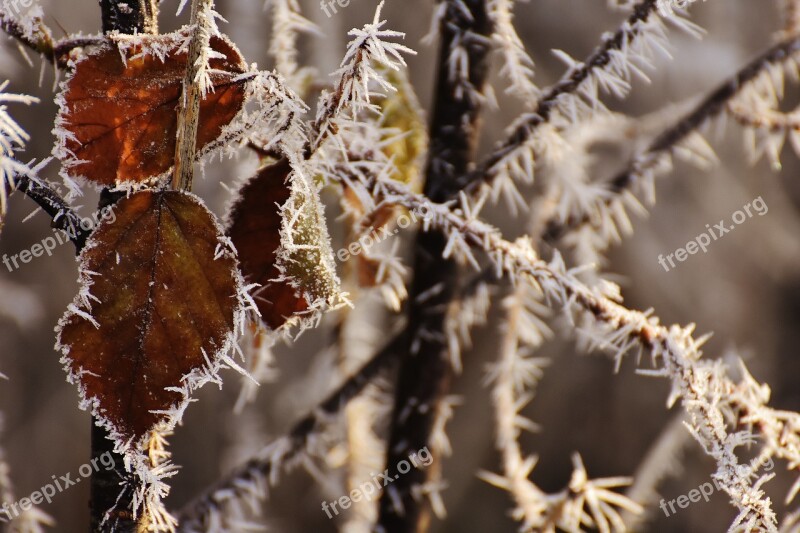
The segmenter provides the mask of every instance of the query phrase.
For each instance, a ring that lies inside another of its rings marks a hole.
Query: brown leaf
[[[193,195],[175,191],[143,191],[121,200],[115,207],[116,221],[101,223],[81,255],[83,289],[60,322],[57,345],[63,352],[62,362],[72,381],[79,385],[83,399],[93,405],[93,412],[122,437],[137,440],[158,423],[171,420],[169,416],[150,412],[167,410],[182,404],[189,390],[184,378],[213,369],[234,337],[234,325],[239,309],[237,296],[241,281],[233,254],[215,255],[221,233],[214,217]],[[176,387],[184,391],[166,391],[166,387]]]
[[[292,168],[285,159],[263,168],[243,186],[232,209],[227,233],[237,250],[243,275],[248,283],[257,283],[262,286],[253,294],[262,319],[269,327],[276,329],[284,324],[290,317],[307,309],[307,302],[302,296],[298,296],[296,289],[284,281],[275,281],[281,274],[276,265],[276,252],[280,245],[280,232],[282,219],[279,207],[289,199],[290,187],[286,180]]]
[[[64,163],[70,177],[84,177],[97,184],[107,186],[128,182],[141,182],[165,173],[173,166],[177,127],[177,110],[187,63],[187,53],[178,50],[186,34],[137,37],[136,46],[111,40],[101,46],[89,51],[88,56],[77,62],[58,99],[60,107],[57,123],[61,130],[56,154]],[[215,91],[208,94],[201,104],[197,144],[198,150],[219,138],[223,127],[233,120],[243,105],[245,93],[244,83],[233,79],[247,69],[242,56],[227,39],[214,36],[210,42],[213,49],[225,57],[210,59],[210,67],[223,72],[211,75]]]

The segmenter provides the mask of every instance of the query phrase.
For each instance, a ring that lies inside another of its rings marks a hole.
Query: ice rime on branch
[[[633,311],[622,306],[618,288],[609,282],[593,289],[578,280],[575,270],[567,270],[559,254],[549,263],[539,258],[526,237],[511,243],[505,240],[493,227],[478,219],[464,196],[458,208],[431,202],[423,196],[411,192],[397,182],[385,181],[364,185],[378,202],[398,203],[407,207],[426,210],[425,229],[439,229],[449,238],[446,253],[464,256],[469,263],[478,264],[470,249],[477,248],[487,253],[498,272],[507,275],[516,283],[528,283],[541,294],[548,306],[566,313],[592,348],[604,350],[619,362],[630,350],[644,350],[651,354],[654,369],[640,373],[669,379],[673,383],[669,404],[680,400],[689,417],[688,428],[707,454],[717,462],[717,470],[714,475],[740,512],[731,528],[777,530],[775,514],[761,487],[772,476],[763,476],[753,481],[750,474],[741,475],[736,449],[757,442],[759,432],[765,442],[760,451],[760,457],[796,457],[797,453],[787,451],[776,438],[778,430],[787,428],[786,413],[766,407],[769,391],[749,377],[738,383],[729,378],[725,366],[716,361],[702,360],[700,348],[708,337],[693,338],[694,325],[664,327],[653,313]],[[737,430],[743,423],[751,430]],[[734,398],[728,395],[733,391],[741,391]]]

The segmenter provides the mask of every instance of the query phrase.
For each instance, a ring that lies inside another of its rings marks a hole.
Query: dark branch
[[[670,152],[691,133],[699,128],[709,120],[725,111],[726,107],[742,90],[750,82],[766,70],[770,66],[787,60],[800,51],[800,37],[795,36],[777,44],[749,63],[736,74],[724,82],[676,124],[659,135],[644,152],[636,157],[625,171],[616,176],[608,185],[612,194],[604,200],[606,204],[611,204],[625,191],[630,189],[647,169],[661,156]],[[560,222],[554,218],[549,221],[543,238],[549,242],[555,242],[569,232],[577,229],[591,222],[587,217]]]
[[[41,207],[51,218],[53,228],[63,230],[74,244],[78,253],[84,248],[86,241],[91,233],[91,229],[83,229],[80,224],[81,218],[66,202],[59,194],[43,181],[32,179],[26,176],[16,177],[16,189],[24,193]]]
[[[436,476],[441,467],[439,457],[425,470],[414,469],[401,475],[395,468],[413,453],[431,445],[431,433],[443,400],[450,390],[453,370],[450,361],[445,331],[445,322],[449,306],[458,295],[459,273],[455,261],[443,259],[447,238],[440,232],[418,234],[415,248],[414,277],[408,306],[407,347],[397,380],[386,464],[392,480],[391,494],[382,494],[377,529],[388,533],[425,531],[430,521],[430,506],[426,498],[415,497],[414,491]],[[465,173],[474,160],[479,135],[482,95],[488,74],[491,27],[484,0],[447,0],[445,13],[441,22],[436,92],[431,127],[425,194],[435,202],[445,202],[456,196],[460,188],[457,178]],[[447,66],[451,54],[460,45],[466,49],[469,68],[464,77],[451,77]]]
[[[158,9],[157,0],[100,0],[103,33],[114,31],[126,34],[143,33],[149,33],[154,34],[158,33]]]
[[[133,491],[129,488],[136,485],[128,484],[124,490],[119,484],[121,474],[113,469],[107,470],[101,469],[93,472],[91,479],[91,503],[90,507],[92,528],[94,532],[142,531],[147,529],[147,517],[139,515],[138,519],[133,519]],[[100,0],[103,33],[115,31],[126,34],[157,33],[157,0]],[[96,421],[93,416],[92,455],[96,456],[106,451],[114,454],[115,464],[124,465],[123,457],[113,453],[113,447],[105,429],[96,427]],[[110,204],[118,197],[104,190],[100,203],[101,208]]]

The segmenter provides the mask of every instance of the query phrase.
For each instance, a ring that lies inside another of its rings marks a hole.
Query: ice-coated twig
[[[625,193],[632,189],[652,199],[652,183],[656,174],[664,172],[670,168],[670,156],[676,149],[681,147],[703,125],[726,110],[727,105],[747,88],[748,84],[759,78],[762,74],[785,64],[794,65],[794,59],[800,50],[800,39],[796,36],[777,44],[749,63],[736,74],[719,86],[684,117],[657,137],[645,151],[636,156],[627,169],[616,176],[608,185],[608,194],[597,207],[599,212],[613,211],[619,207]],[[582,217],[564,219],[560,217],[553,217],[548,223],[544,238],[552,242],[587,225],[592,225],[602,221],[604,217],[588,214]],[[611,236],[620,234],[614,227],[600,233]]]
[[[741,389],[742,403],[751,412],[758,406],[773,428],[763,436],[773,438],[786,424],[781,413],[765,406],[764,390],[753,380],[736,384],[728,377],[725,367],[717,361],[701,360],[700,348],[707,337],[693,338],[694,325],[664,327],[652,313],[633,311],[622,306],[618,288],[608,283],[596,288],[588,287],[566,268],[558,255],[549,263],[539,258],[526,237],[509,243],[492,226],[464,214],[470,212],[463,197],[461,209],[435,203],[395,182],[364,184],[378,198],[427,212],[423,229],[441,231],[447,237],[451,253],[472,257],[470,248],[483,249],[497,269],[518,283],[529,283],[542,293],[545,302],[552,308],[565,311],[574,321],[581,316],[592,319],[581,331],[591,347],[608,352],[618,362],[631,350],[640,349],[650,353],[655,370],[639,372],[669,379],[673,388],[669,403],[680,400],[689,417],[688,427],[708,455],[717,462],[717,470],[714,475],[740,512],[731,528],[762,528],[766,531],[777,531],[777,520],[769,499],[760,488],[772,476],[763,476],[752,482],[757,475],[752,468],[743,473],[735,449],[753,442],[766,424],[753,424],[752,431],[742,431],[736,423],[729,425],[732,413],[743,413],[742,407],[725,400],[732,391]],[[765,449],[770,453],[787,453],[773,444]]]
[[[543,124],[564,122],[568,124],[581,116],[603,109],[599,97],[600,89],[622,96],[630,89],[630,79],[634,76],[646,77],[642,69],[648,65],[651,57],[655,51],[664,49],[666,27],[664,22],[658,15],[658,0],[643,0],[634,7],[633,12],[616,32],[605,37],[603,43],[583,62],[575,61],[562,52],[558,54],[569,66],[568,71],[560,81],[544,91],[531,112],[523,116],[512,126],[510,135],[503,141],[472,171],[459,178],[461,189],[472,193],[484,183],[490,183],[497,179],[512,178],[528,182],[532,177],[532,161],[537,150],[537,131]],[[688,21],[673,14],[669,21],[691,33],[698,34],[700,30]]]
[[[394,91],[393,87],[375,70],[374,63],[388,69],[396,70],[406,66],[403,54],[416,54],[413,50],[403,45],[389,41],[388,39],[403,38],[405,34],[393,30],[383,29],[387,20],[381,20],[381,12],[384,2],[380,1],[372,23],[365,24],[363,28],[351,30],[348,34],[352,37],[339,69],[335,74],[339,79],[333,94],[323,94],[316,119],[312,125],[309,145],[306,152],[308,157],[318,149],[331,133],[337,130],[336,119],[346,107],[353,116],[366,109],[375,109],[370,102],[371,93],[370,83],[374,81],[383,91]]]
[[[81,227],[81,218],[49,184],[37,177],[39,171],[49,160],[44,161],[32,167],[22,163],[15,157],[15,153],[23,149],[29,138],[27,134],[8,113],[6,103],[19,103],[30,105],[39,102],[36,98],[24,95],[17,95],[3,92],[8,85],[7,81],[0,84],[0,226],[6,210],[8,194],[16,190],[23,192],[41,207],[53,220],[53,227],[65,231],[76,247],[78,251],[84,247],[90,231]]]
[[[508,80],[509,85],[507,91],[521,99],[527,105],[534,105],[539,97],[540,91],[533,81],[533,61],[527,53],[524,46],[515,28],[513,20],[514,16],[513,12],[514,0],[489,0],[487,4],[488,14],[493,24],[493,39],[497,44],[499,50],[502,55],[502,65],[500,73]]]
[[[312,22],[302,16],[298,0],[267,0],[267,4],[271,7],[272,15],[272,33],[269,50],[275,61],[275,70],[286,80],[288,85],[298,91],[302,81],[304,69],[300,68],[297,59],[298,54],[297,43],[298,36],[303,33],[315,33],[319,30]]]
[[[17,40],[20,44],[40,55],[60,68],[66,68],[68,55],[71,50],[101,42],[103,38],[97,37],[79,37],[54,40],[51,31],[42,21],[43,14],[40,8],[36,7],[21,21],[0,7],[0,30]]]

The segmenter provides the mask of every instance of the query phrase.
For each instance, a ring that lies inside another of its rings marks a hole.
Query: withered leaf
[[[290,164],[284,159],[263,168],[243,186],[231,211],[227,233],[238,252],[242,273],[247,283],[257,283],[262,286],[254,292],[255,301],[260,311],[262,320],[271,328],[276,329],[284,324],[288,318],[307,309],[307,301],[286,281],[276,281],[281,274],[276,265],[282,219],[279,207],[289,199],[290,187],[286,180],[291,171]]]
[[[59,143],[55,153],[64,163],[70,177],[84,177],[98,185],[109,186],[126,182],[142,182],[165,173],[172,167],[174,160],[179,102],[187,63],[187,52],[180,47],[186,35],[178,34],[136,37],[134,41],[118,42],[110,39],[104,44],[89,51],[87,56],[76,63],[58,99],[60,107],[57,120]],[[225,126],[233,120],[243,105],[245,94],[244,82],[234,80],[247,69],[241,54],[227,39],[215,36],[210,41],[212,49],[223,56],[210,59],[211,77],[214,88],[201,103],[197,143],[198,150],[217,139]]]
[[[171,419],[162,412],[182,404],[188,393],[187,376],[197,376],[213,368],[232,343],[239,306],[237,296],[241,281],[233,253],[216,254],[222,234],[214,216],[191,194],[175,191],[157,191],[147,190],[121,200],[114,208],[117,217],[98,226],[81,255],[81,278],[83,289],[60,322],[57,345],[63,353],[62,361],[71,381],[78,384],[84,401],[92,404],[93,412],[121,437],[139,439],[158,423]],[[170,387],[184,390],[164,390]]]

